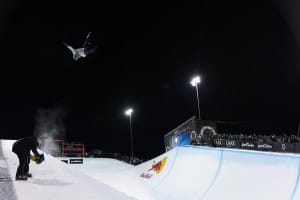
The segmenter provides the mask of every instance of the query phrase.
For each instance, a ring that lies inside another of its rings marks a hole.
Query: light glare
[[[134,110],[130,108],[126,110],[125,113],[125,114],[129,116],[129,114],[130,116],[133,111]]]
[[[189,82],[193,85],[191,86],[196,86],[199,82],[200,84],[200,77],[199,76],[195,76],[197,77],[193,78],[191,82]]]

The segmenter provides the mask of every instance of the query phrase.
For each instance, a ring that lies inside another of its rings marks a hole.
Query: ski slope
[[[40,165],[32,163],[30,165],[34,178],[28,182],[13,181],[17,195],[19,200],[31,199],[36,200],[41,194],[45,200],[51,200],[70,199],[74,200],[83,199],[129,199],[152,200],[223,200],[263,200],[268,199],[277,200],[295,200],[300,199],[299,177],[300,155],[241,150],[188,146],[176,148],[142,164],[134,166],[113,159],[103,158],[84,158],[83,164],[66,164],[46,154],[46,161]],[[3,151],[7,161],[10,172],[13,177],[18,163],[15,155],[10,152],[12,141],[2,140]]]

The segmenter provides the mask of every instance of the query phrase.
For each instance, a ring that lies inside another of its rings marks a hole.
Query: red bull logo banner
[[[158,162],[154,161],[152,165],[147,171],[142,173],[140,176],[140,177],[145,178],[151,178],[153,175],[160,174],[164,167],[166,163],[167,159],[166,155],[165,157],[164,157],[160,160]]]

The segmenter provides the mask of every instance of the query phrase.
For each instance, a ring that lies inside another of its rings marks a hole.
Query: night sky
[[[203,119],[227,122],[240,122],[221,127],[223,132],[236,128],[240,131],[250,131],[263,134],[278,133],[296,134],[299,122],[300,104],[300,63],[299,40],[300,15],[297,19],[300,7],[294,3],[287,4],[269,0],[251,1],[196,1],[192,3],[185,1],[178,2],[132,1],[117,2],[113,1],[37,1],[7,0],[1,2],[0,9],[0,67],[0,130],[1,138],[15,139],[33,134],[36,130],[39,117],[55,112],[58,128],[67,141],[85,142],[87,149],[96,148],[130,155],[129,118],[123,114],[126,108],[131,107],[135,110],[132,117],[134,148],[135,155],[145,158],[151,158],[164,152],[164,135],[197,113],[196,89],[189,84],[194,75],[200,75],[202,79],[199,88],[200,110]],[[81,46],[88,32],[92,32],[92,38],[99,46],[95,53],[77,61],[72,60],[71,52],[62,45],[63,40],[77,48]]]

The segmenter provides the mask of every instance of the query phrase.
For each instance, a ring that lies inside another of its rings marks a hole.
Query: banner
[[[257,148],[257,144],[255,142],[249,141],[244,141],[242,142],[241,143],[241,148],[244,149],[255,150]]]
[[[206,142],[194,143],[192,144],[201,145],[210,144],[209,146],[217,147],[230,148],[236,148],[252,150],[266,151],[279,152],[283,152],[300,153],[300,143],[291,143],[271,142],[258,142],[241,140],[227,139],[213,139],[211,142],[207,141]]]
[[[229,139],[231,140],[225,140],[225,144],[226,146],[224,147],[231,148],[240,148],[240,141],[239,140],[235,140]]]
[[[69,164],[83,164],[83,159],[69,159]]]
[[[257,144],[257,150],[266,151],[274,151],[273,147],[273,143],[269,143],[259,142]]]

